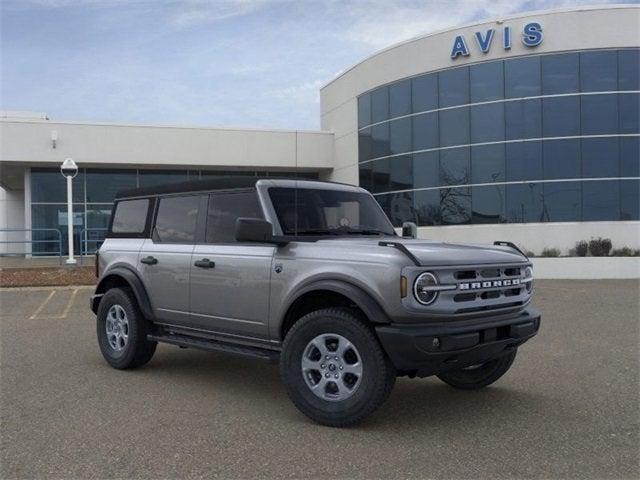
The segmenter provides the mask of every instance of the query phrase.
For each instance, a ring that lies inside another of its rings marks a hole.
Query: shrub
[[[612,248],[612,244],[610,239],[606,238],[598,237],[600,238],[591,239],[589,243],[589,250],[591,255],[599,257],[608,256]]]
[[[620,257],[627,257],[640,256],[640,250],[633,250],[629,247],[624,247],[617,249],[613,249],[610,254],[611,256]]]
[[[575,255],[580,257],[584,257],[586,256],[588,252],[589,246],[588,242],[584,240],[576,242],[575,247]]]
[[[530,258],[535,257],[535,253],[532,251],[527,251],[529,250],[525,251],[525,255]]]
[[[559,249],[555,248],[544,248],[541,254],[542,257],[559,257],[561,253]]]

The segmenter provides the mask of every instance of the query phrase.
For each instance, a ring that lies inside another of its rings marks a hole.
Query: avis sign
[[[523,25],[521,36],[521,42],[527,47],[536,47],[543,41],[543,30],[541,24],[537,22],[531,22]],[[488,53],[494,40],[496,33],[496,29],[488,29],[486,32],[478,31],[474,33],[475,42],[482,53]],[[460,56],[466,57],[470,55],[470,51],[463,35],[457,35],[454,40],[450,56],[454,60]],[[512,28],[506,25],[502,30],[502,48],[510,51],[512,43]]]

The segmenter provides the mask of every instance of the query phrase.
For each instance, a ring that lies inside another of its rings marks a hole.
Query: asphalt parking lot
[[[434,379],[400,379],[386,404],[373,417],[358,427],[343,430],[317,426],[293,408],[280,384],[277,366],[227,356],[161,345],[152,361],[139,371],[114,371],[103,361],[95,340],[95,322],[87,306],[88,288],[0,290],[1,334],[1,478],[338,478],[525,478],[637,478],[639,474],[639,281],[538,281],[535,304],[543,313],[543,327],[538,337],[522,347],[511,371],[493,386],[479,392],[459,392]]]

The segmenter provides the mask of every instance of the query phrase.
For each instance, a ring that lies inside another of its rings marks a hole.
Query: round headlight
[[[418,276],[414,284],[414,295],[418,302],[424,305],[428,305],[434,302],[438,294],[437,290],[432,288],[438,286],[438,281],[434,274],[426,272]]]
[[[533,287],[533,270],[531,266],[527,266],[525,270],[526,289],[528,293],[532,293]]]

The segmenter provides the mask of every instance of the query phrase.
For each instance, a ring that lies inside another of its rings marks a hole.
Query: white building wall
[[[20,240],[24,238],[24,232],[4,232],[1,230],[14,229],[25,229],[24,218],[24,192],[20,190],[6,190],[0,186],[0,242]],[[25,251],[25,244],[8,243],[0,243],[0,254],[5,253],[16,253]]]

